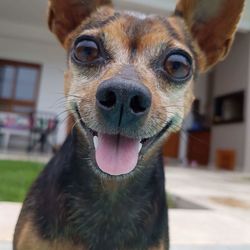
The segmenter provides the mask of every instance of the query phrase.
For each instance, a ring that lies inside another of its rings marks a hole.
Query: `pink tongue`
[[[98,139],[98,145],[96,149],[96,160],[99,167],[102,171],[111,175],[115,175],[115,176],[129,173],[135,168],[138,160],[139,149],[140,141],[135,139],[131,139],[126,137],[116,135],[100,134],[99,132]]]

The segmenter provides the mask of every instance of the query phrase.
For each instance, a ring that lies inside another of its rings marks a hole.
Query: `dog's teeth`
[[[138,151],[139,153],[142,147],[142,143],[139,143]]]
[[[96,149],[97,149],[98,143],[98,138],[99,137],[95,136],[94,135],[93,140],[95,148]]]

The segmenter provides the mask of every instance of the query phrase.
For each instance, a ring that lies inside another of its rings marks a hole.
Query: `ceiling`
[[[17,22],[23,24],[36,25],[34,26],[44,25],[46,22],[47,0],[0,0],[0,18],[8,21]],[[171,7],[174,6],[174,0],[168,0],[166,5],[164,9],[162,9],[162,4],[167,0],[161,0],[149,1],[145,5],[145,1],[139,0],[114,0],[115,6],[121,9],[131,9],[139,11],[142,11],[147,13],[152,12],[162,13],[163,14],[170,10]]]
[[[16,22],[24,24],[40,25],[44,25],[46,18],[47,0],[1,0],[0,3],[0,19],[3,19],[9,21]]]
[[[53,41],[50,36],[47,30],[46,18],[47,8],[47,0],[0,0],[0,31],[1,35],[8,36],[18,36],[22,37],[27,36],[30,32],[30,35],[40,39],[49,41]],[[113,0],[115,7],[122,9],[130,9],[147,13],[155,13],[165,15],[170,12],[172,12],[176,3],[176,0],[147,0],[149,1],[141,0]],[[240,25],[241,30],[246,31],[250,31],[250,1],[248,0],[246,2],[247,6]],[[16,30],[20,30],[20,32],[16,32]]]

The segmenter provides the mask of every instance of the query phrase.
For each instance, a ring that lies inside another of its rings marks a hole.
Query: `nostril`
[[[99,99],[99,103],[104,107],[107,108],[111,108],[115,106],[116,102],[116,96],[114,92],[112,91],[107,91],[103,97]]]
[[[130,102],[130,106],[131,110],[135,113],[143,113],[147,110],[148,106],[147,103],[142,96],[137,95],[133,97]]]

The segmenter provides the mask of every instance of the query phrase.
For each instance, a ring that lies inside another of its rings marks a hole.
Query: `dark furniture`
[[[188,147],[187,156],[189,163],[195,162],[196,163],[200,165],[208,165],[209,161],[210,147],[210,139],[211,135],[210,130],[204,130],[192,131],[192,130],[188,132]]]
[[[42,112],[37,112],[35,113],[31,113],[30,118],[30,137],[29,141],[28,152],[35,150],[36,146],[40,145],[40,152],[45,152],[46,148],[46,147],[50,146],[54,151],[56,144],[56,140],[55,136],[57,128],[58,122],[56,115],[54,113]]]
[[[163,153],[164,157],[175,158],[177,159],[178,158],[179,150],[180,137],[180,133],[172,133],[167,140],[163,148]]]
[[[245,97],[244,91],[241,91],[233,93],[217,97],[214,102],[214,108],[213,123],[216,124],[223,124],[240,122],[244,121],[244,95]]]

